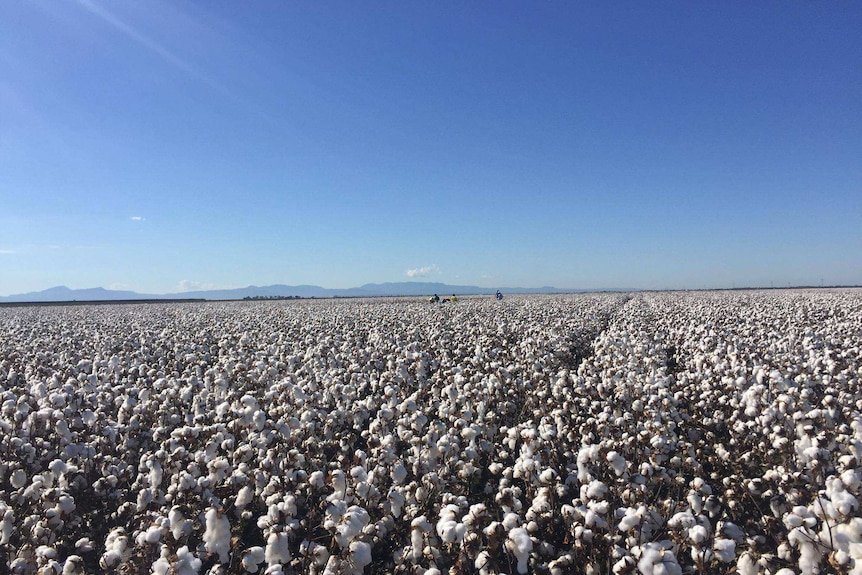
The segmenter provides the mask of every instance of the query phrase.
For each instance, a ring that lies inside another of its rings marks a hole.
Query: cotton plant
[[[859,571],[859,494],[862,483],[862,404],[858,384],[862,300],[856,292],[840,291],[521,296],[504,309],[476,297],[448,309],[404,301],[372,300],[226,304],[0,309],[0,479],[0,546],[7,546],[11,569],[82,572],[103,560],[105,568],[185,572],[225,573],[233,567],[256,573],[357,573],[367,570],[445,572],[457,564],[486,573],[516,571],[621,573],[729,569],[744,573],[779,572],[781,568]]]

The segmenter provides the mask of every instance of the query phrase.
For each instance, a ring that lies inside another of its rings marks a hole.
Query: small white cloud
[[[144,221],[145,219],[144,217],[140,216],[132,216],[131,215],[130,220],[135,221]]]
[[[14,250],[10,249],[6,249],[0,248],[0,255],[7,255],[14,254],[17,252]]]
[[[176,290],[179,292],[195,291],[215,289],[215,284],[192,280],[182,279],[177,285]]]
[[[108,287],[108,289],[113,290],[121,290],[125,291],[130,289],[130,286],[128,284],[120,283],[111,283]]]
[[[422,277],[427,277],[432,274],[439,273],[440,269],[436,264],[426,266],[407,270],[406,275],[411,278]]]

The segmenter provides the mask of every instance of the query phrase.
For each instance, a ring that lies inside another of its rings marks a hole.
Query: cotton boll
[[[370,565],[372,558],[371,548],[369,544],[362,541],[352,541],[349,546],[349,556],[348,560],[352,567],[352,572],[358,575],[362,573],[365,566]]]
[[[335,540],[342,548],[347,548],[349,544],[363,529],[370,522],[370,517],[367,511],[361,507],[355,505],[348,508],[336,527]]]
[[[183,514],[179,506],[173,506],[168,514],[170,529],[175,540],[179,540],[183,537],[187,536],[191,533],[193,522],[184,518]]]
[[[250,573],[257,573],[259,569],[259,565],[265,560],[265,552],[263,548],[259,546],[255,546],[246,550],[246,551],[243,555],[241,562],[243,569]]]
[[[391,474],[392,479],[394,483],[398,484],[402,484],[406,478],[408,473],[406,467],[399,461],[393,468]]]
[[[22,469],[17,469],[12,473],[10,478],[10,482],[13,488],[19,489],[27,485],[27,476],[26,472]]]
[[[758,567],[756,561],[750,552],[742,553],[737,560],[736,567],[739,575],[758,575]]]
[[[717,559],[722,562],[727,563],[733,562],[736,558],[736,543],[730,539],[718,538],[714,540],[713,547]]]
[[[236,509],[238,514],[250,503],[254,495],[254,489],[249,486],[245,486],[240,489],[235,499],[234,505]]]
[[[652,542],[645,544],[642,548],[641,555],[637,565],[640,572],[644,575],[682,575],[682,570],[674,554],[671,550],[672,544],[668,541]]]
[[[83,559],[78,555],[69,555],[63,563],[62,571],[62,575],[85,575],[85,565]]]
[[[458,522],[456,518],[459,510],[458,506],[453,504],[448,504],[441,510],[439,519],[436,526],[436,531],[444,543],[451,544],[462,541],[466,533],[466,526],[462,523]]]
[[[206,520],[205,523],[206,529],[203,536],[206,552],[213,554],[217,554],[219,563],[223,564],[228,562],[229,558],[230,542],[230,523],[226,516],[220,510],[211,507],[207,511],[205,516]]]
[[[554,469],[548,468],[539,473],[539,479],[543,484],[547,485],[553,483],[556,479],[558,475]]]
[[[508,531],[508,537],[506,541],[506,548],[515,556],[517,563],[517,569],[520,574],[526,574],[528,569],[528,562],[530,554],[533,548],[533,543],[526,529],[518,527]]]
[[[474,561],[474,568],[478,570],[479,575],[491,575],[496,572],[492,568],[492,562],[490,554],[486,549],[478,553]]]
[[[393,516],[397,518],[401,516],[403,506],[406,500],[404,496],[399,492],[391,489],[387,497],[390,503],[391,513],[392,511]]]
[[[717,531],[722,533],[737,543],[742,543],[745,539],[745,532],[738,526],[734,523],[729,521],[720,521],[718,525]]]
[[[620,519],[618,525],[619,531],[626,532],[640,524],[641,518],[640,514],[634,508],[627,508],[623,510],[620,510],[623,514]]]
[[[635,560],[630,555],[626,555],[619,559],[612,567],[612,572],[616,575],[632,572],[635,568],[636,564]],[[559,573],[562,575],[562,572]]]
[[[171,563],[167,555],[167,547],[162,552],[162,556],[152,564],[151,569],[152,575],[169,575],[171,568]]]
[[[106,538],[105,547],[105,551],[100,559],[100,566],[104,569],[114,569],[129,559],[131,555],[131,550],[129,546],[129,540],[124,529],[120,527],[113,529]]]
[[[613,469],[616,476],[621,476],[624,474],[626,467],[626,462],[624,458],[616,451],[611,451],[607,453],[606,459]]]
[[[301,554],[312,558],[315,566],[320,567],[327,565],[331,555],[325,546],[307,540],[303,540],[300,545],[300,552]]]
[[[4,545],[8,544],[14,527],[14,512],[8,507],[4,508],[0,502],[0,514],[2,514],[2,519],[0,519],[0,545]]]
[[[267,539],[267,545],[265,551],[265,562],[270,565],[277,564],[288,564],[292,557],[289,548],[289,539],[287,533],[280,533],[274,532],[269,535]]]
[[[93,551],[94,548],[90,539],[85,537],[77,540],[75,544],[75,548],[79,553],[83,553],[85,554]]]
[[[696,545],[701,545],[707,539],[709,534],[704,526],[700,525],[696,525],[689,529],[688,536],[692,543]]]
[[[201,560],[197,558],[194,554],[190,552],[187,546],[181,546],[177,552],[177,560],[174,565],[174,571],[175,575],[197,575],[202,565]]]

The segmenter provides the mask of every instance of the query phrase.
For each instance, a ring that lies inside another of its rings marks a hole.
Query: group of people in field
[[[457,301],[457,297],[454,293],[451,297],[441,299],[436,293],[428,299],[430,303],[440,303],[453,302]],[[503,295],[498,289],[495,295],[497,300],[503,300]]]

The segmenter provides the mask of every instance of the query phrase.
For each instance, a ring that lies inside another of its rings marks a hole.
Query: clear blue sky
[[[185,288],[306,283],[338,288],[373,282],[418,280],[487,286],[686,288],[800,284],[862,284],[862,4],[855,2],[299,2],[32,0],[0,3],[0,296],[63,284],[75,288],[101,286],[155,293]]]

